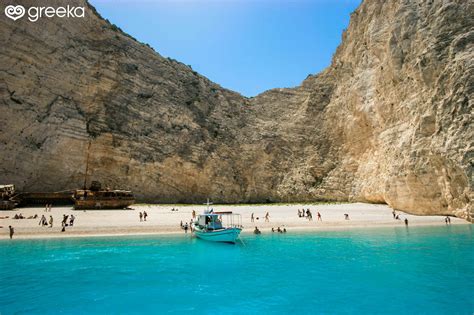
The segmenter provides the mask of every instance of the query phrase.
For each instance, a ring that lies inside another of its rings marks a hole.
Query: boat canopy
[[[241,214],[235,214],[230,211],[224,211],[222,212],[215,212],[207,213],[199,215],[197,220],[195,224],[200,227],[212,230],[227,228],[232,227],[237,227],[242,228],[241,219]]]
[[[216,229],[222,229],[222,223],[217,214],[212,213],[210,214],[199,215],[198,220],[198,225],[211,229],[215,230]]]

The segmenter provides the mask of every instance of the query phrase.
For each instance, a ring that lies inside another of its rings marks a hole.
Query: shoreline
[[[9,240],[8,226],[12,225],[15,229],[14,239],[55,239],[95,237],[152,236],[167,236],[186,235],[180,227],[180,222],[190,222],[192,210],[196,210],[199,215],[206,207],[202,205],[161,205],[141,204],[133,206],[133,210],[92,210],[82,211],[74,210],[70,207],[54,207],[51,212],[45,212],[43,208],[21,208],[10,211],[0,211],[0,240]],[[236,205],[214,205],[218,211],[225,210],[241,213],[243,226],[242,235],[251,234],[256,225],[265,234],[271,234],[271,228],[285,227],[289,233],[300,232],[311,232],[336,231],[369,228],[383,228],[404,227],[404,218],[409,219],[409,227],[438,226],[446,226],[443,216],[416,216],[397,211],[400,220],[393,219],[392,209],[385,205],[357,203],[329,203],[325,204]],[[63,214],[69,215],[74,214],[76,220],[73,227],[66,227],[66,232],[61,232],[61,221]],[[53,216],[54,220],[53,228],[38,226],[40,215]],[[311,210],[313,214],[313,221],[298,217],[297,210],[302,208]],[[472,224],[462,219],[451,217],[451,225],[467,225]],[[37,219],[11,219],[14,215],[20,213],[26,217],[38,215]],[[140,222],[138,216],[143,210],[147,212],[149,216],[147,222]],[[270,222],[264,222],[263,217],[266,212],[270,212]],[[255,214],[256,222],[250,222],[251,213]],[[317,221],[317,212],[321,213],[323,221]],[[346,213],[350,215],[350,220],[343,219]],[[177,207],[179,211],[170,210]]]
[[[180,235],[194,237],[192,232],[185,233],[181,230],[165,231],[156,231],[152,232],[142,231],[138,232],[134,231],[124,230],[119,232],[114,232],[108,233],[104,231],[97,233],[96,232],[92,233],[85,231],[77,231],[66,233],[27,233],[19,235],[15,234],[14,240],[37,240],[60,239],[96,238],[120,237],[159,236],[176,236]],[[405,227],[404,224],[387,224],[379,225],[367,224],[365,225],[358,225],[338,226],[334,225],[328,226],[316,226],[312,227],[300,226],[292,226],[291,229],[285,234],[312,233],[323,232],[344,231],[366,229],[376,229],[401,228]],[[408,226],[408,228],[431,227],[436,227],[447,226],[446,224],[430,223],[419,223]],[[260,228],[262,234],[273,234],[278,235],[283,233],[271,232],[271,228]],[[246,235],[253,234],[253,230],[249,228],[244,228],[241,233],[241,235]],[[0,241],[8,241],[8,235],[1,235]],[[460,223],[450,224],[457,226],[469,225],[471,223],[468,222],[464,223]]]

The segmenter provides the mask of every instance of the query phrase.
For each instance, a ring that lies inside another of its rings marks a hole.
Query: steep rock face
[[[209,197],[222,202],[335,200],[355,200],[387,203],[394,208],[421,214],[452,214],[466,218],[471,213],[474,181],[472,176],[474,130],[473,125],[473,3],[468,1],[385,1],[367,0],[352,14],[350,24],[329,68],[317,75],[310,76],[298,87],[290,89],[274,89],[250,99],[216,85],[179,62],[164,58],[145,45],[138,43],[102,19],[84,2],[49,1],[48,5],[87,5],[86,19],[40,19],[36,24],[23,19],[15,21],[0,18],[0,108],[0,182],[13,182],[22,190],[60,190],[83,186],[86,160],[89,155],[88,180],[97,179],[109,186],[132,189],[141,200],[164,202],[199,202]],[[25,1],[25,6],[37,5],[37,1]]]
[[[0,94],[2,99],[1,136],[1,181],[13,182],[22,190],[55,190],[81,187],[84,179],[86,161],[89,153],[89,180],[98,179],[108,186],[133,189],[140,198],[159,201],[190,201],[191,196],[202,199],[223,184],[227,187],[226,197],[235,199],[232,184],[223,181],[211,184],[210,180],[218,170],[221,176],[232,176],[225,171],[233,168],[230,164],[235,132],[246,121],[240,114],[247,102],[238,94],[221,88],[179,62],[161,57],[151,49],[128,37],[97,16],[88,8],[84,19],[40,19],[36,24],[23,19],[15,22],[1,18],[2,37]],[[84,2],[58,1],[47,5],[73,4],[87,6]],[[26,7],[37,3],[31,0]]]
[[[350,194],[351,199],[386,202],[392,207],[418,213],[455,214],[466,217],[472,209],[472,188],[474,184],[472,176],[474,130],[473,126],[474,54],[474,24],[471,17],[474,12],[474,4],[468,1],[391,1],[385,2],[365,1],[352,16],[350,26],[335,56],[332,66],[338,86],[327,109],[327,117],[336,132],[335,137],[342,136],[341,166],[353,164],[356,168]]]

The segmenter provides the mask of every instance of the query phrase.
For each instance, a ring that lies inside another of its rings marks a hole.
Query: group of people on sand
[[[298,209],[298,217],[302,218],[306,218],[310,221],[314,220],[313,219],[313,216],[311,211],[308,207],[308,209]],[[320,213],[321,212],[317,212],[317,219],[318,221],[322,221],[322,217]]]
[[[52,206],[52,204],[46,204],[44,212],[51,212]]]
[[[180,222],[180,226],[182,230],[183,229],[186,234],[189,228],[190,232],[193,232],[193,219],[191,219],[190,224],[189,222],[189,226],[187,222],[183,224],[183,221]]]
[[[53,218],[51,214],[49,217],[49,224],[44,214],[41,218],[38,225],[43,226],[48,226],[48,224],[51,229],[53,226]]]
[[[265,216],[264,217],[265,222],[269,222],[269,218],[270,218],[269,212],[266,212]],[[255,222],[255,219],[259,220],[259,217],[255,217],[254,213],[251,213],[251,222]]]
[[[184,230],[185,233],[187,233],[189,229],[191,233],[192,232],[193,232],[194,223],[196,219],[197,212],[196,214],[196,212],[193,208],[192,213],[192,217],[190,220],[189,225],[188,222],[183,223],[183,221],[180,222],[180,228]]]
[[[139,216],[140,222],[147,221],[147,219],[148,215],[146,211],[143,211],[143,213],[141,212],[139,212]]]
[[[401,220],[400,215],[399,217],[399,213],[398,215],[394,209],[392,212],[392,214],[394,219],[397,220]],[[405,225],[408,226],[408,220],[406,217],[404,220]]]
[[[20,214],[14,214],[16,215],[12,218],[15,219],[35,219],[39,216],[37,214],[27,217],[23,216],[20,212]]]
[[[71,227],[74,225],[75,217],[73,214],[69,215],[64,214],[63,217],[62,224],[62,228],[61,232],[65,232],[65,227],[69,226]],[[49,222],[47,219],[45,215],[42,215],[38,224],[39,225],[43,227],[48,226],[52,229],[54,220],[52,215],[49,216]],[[14,228],[11,226],[9,226],[10,234],[10,238],[13,238],[14,233]],[[15,219],[27,219],[21,215],[23,214],[16,214],[14,218]],[[35,219],[39,216],[35,214],[34,216],[28,217],[28,219]],[[69,218],[69,223],[68,221]]]
[[[65,232],[65,228],[68,226],[72,227],[74,225],[75,217],[72,213],[70,216],[68,215],[63,214],[63,219],[61,225],[62,223],[62,228],[61,232]],[[68,222],[68,217],[69,219],[69,225]],[[52,224],[51,225],[52,227]]]

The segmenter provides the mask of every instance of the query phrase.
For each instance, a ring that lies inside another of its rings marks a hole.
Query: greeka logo
[[[67,7],[31,7],[26,11],[22,5],[10,5],[5,8],[5,15],[9,18],[15,21],[23,17],[27,11],[28,21],[35,22],[39,20],[39,18],[46,17],[48,18],[57,17],[63,18],[64,17],[68,18],[83,17],[85,16],[85,12],[84,7],[73,7],[68,5]]]
[[[19,5],[16,6],[10,5],[5,8],[5,15],[10,18],[16,21],[18,19],[24,16],[25,12],[25,8],[23,6]]]

